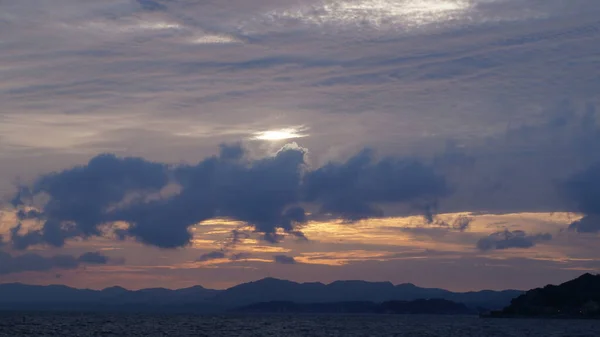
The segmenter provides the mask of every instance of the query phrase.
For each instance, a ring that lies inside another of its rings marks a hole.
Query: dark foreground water
[[[342,336],[389,336],[432,337],[436,336],[451,337],[473,336],[490,337],[499,336],[588,337],[600,337],[600,321],[480,319],[475,317],[435,316],[394,316],[380,315],[364,316],[342,315],[273,315],[233,316],[151,315],[111,314],[60,314],[46,313],[36,314],[14,313],[0,313],[0,336],[146,336],[208,336],[212,337],[227,336]]]

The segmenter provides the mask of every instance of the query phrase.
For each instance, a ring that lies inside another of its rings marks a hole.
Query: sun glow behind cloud
[[[314,24],[328,24],[369,26],[378,28],[387,27],[405,28],[416,27],[429,24],[446,22],[461,18],[472,8],[474,2],[465,0],[366,0],[342,1],[326,1],[318,5],[287,10],[271,12],[268,16],[274,18],[283,18],[292,19]]]
[[[277,129],[264,131],[256,132],[252,138],[256,140],[275,141],[285,140],[299,138],[307,137],[309,135],[304,133],[305,129],[301,128],[285,128],[281,129]]]
[[[243,42],[238,39],[234,37],[223,34],[201,34],[197,37],[195,37],[190,40],[190,43],[195,44],[222,44],[239,43]]]
[[[427,224],[420,216],[397,217],[363,220],[350,225],[340,220],[323,221],[311,221],[301,229],[310,241],[299,241],[282,233],[286,237],[277,245],[263,242],[250,228],[243,227],[244,223],[223,218],[204,221],[193,228],[194,244],[178,253],[149,249],[133,241],[122,241],[118,243],[104,238],[95,238],[88,241],[73,241],[68,244],[67,251],[79,252],[92,246],[99,251],[119,249],[113,254],[126,259],[126,265],[112,266],[110,273],[128,275],[133,278],[129,281],[137,287],[144,282],[150,282],[147,286],[155,286],[157,280],[149,281],[139,280],[136,275],[147,273],[174,273],[163,281],[179,285],[181,273],[195,271],[208,273],[217,269],[233,274],[237,270],[252,270],[256,274],[274,267],[273,254],[284,254],[294,258],[300,268],[318,268],[323,266],[353,268],[359,268],[363,264],[400,262],[410,264],[417,260],[444,261],[453,261],[464,258],[488,259],[486,263],[509,267],[514,259],[540,260],[559,263],[562,268],[584,268],[586,262],[595,260],[597,256],[583,246],[575,249],[564,245],[565,240],[573,240],[567,234],[559,235],[560,230],[581,215],[570,213],[520,213],[496,215],[467,213],[438,214],[437,220],[449,222],[460,217],[469,216],[472,220],[468,229],[463,232],[449,230],[444,232],[439,224]],[[542,230],[554,233],[557,237],[552,241],[532,249],[507,249],[489,254],[476,251],[475,241],[491,232],[513,227],[536,233]],[[220,250],[230,237],[233,229],[247,232],[249,236],[224,250],[225,257],[200,262],[195,260],[203,254]],[[9,223],[14,223],[14,213],[6,209],[0,216],[0,224],[7,222],[0,233],[8,237]],[[91,278],[108,271],[107,267],[94,269]],[[101,286],[111,285],[114,280],[106,280]],[[66,278],[73,276],[70,272],[64,272]],[[238,254],[244,257],[237,259],[230,258]],[[215,280],[206,283],[213,285]]]

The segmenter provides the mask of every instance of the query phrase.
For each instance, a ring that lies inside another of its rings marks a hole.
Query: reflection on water
[[[382,336],[475,337],[568,336],[589,337],[596,336],[600,328],[600,321],[592,321],[546,320],[542,322],[532,320],[480,319],[476,317],[448,316],[405,316],[382,315],[360,316],[347,315],[327,316],[302,315],[246,316],[141,315],[121,314],[42,314],[0,313],[0,336],[187,336],[209,336],[213,337],[226,336],[316,336]]]

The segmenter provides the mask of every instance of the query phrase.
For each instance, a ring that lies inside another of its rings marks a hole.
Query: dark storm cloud
[[[42,229],[30,230],[24,234],[20,234],[22,224],[20,223],[11,229],[11,236],[13,244],[13,248],[21,250],[33,245],[37,245],[45,243],[55,247],[62,247],[68,238],[81,237],[86,238],[90,236],[89,234],[83,235],[76,223],[63,224],[58,219],[50,219],[45,221]]]
[[[34,210],[30,210],[26,211],[26,210],[19,209],[16,214],[16,215],[19,220],[38,219],[42,217],[42,213],[40,211]]]
[[[251,232],[238,229],[233,229],[235,230],[232,230],[230,235],[227,239],[222,245],[221,250],[223,251],[227,251],[236,246],[240,243],[245,239],[247,239],[251,237]]]
[[[25,248],[31,245],[45,243],[55,246],[63,246],[65,239],[78,236],[85,237],[100,235],[98,228],[100,224],[117,221],[127,221],[130,227],[117,233],[122,238],[130,236],[144,243],[165,248],[173,248],[187,245],[191,238],[189,227],[202,221],[218,216],[229,217],[246,222],[272,241],[276,240],[275,232],[278,227],[295,235],[294,224],[306,221],[304,210],[294,204],[298,202],[302,167],[304,163],[304,150],[290,147],[283,149],[271,157],[255,160],[242,159],[245,150],[238,145],[222,146],[220,155],[207,158],[195,165],[185,165],[172,168],[172,174],[182,190],[176,196],[151,201],[135,200],[114,209],[109,208],[120,203],[129,193],[150,191],[155,192],[165,186],[168,181],[165,165],[152,163],[135,158],[118,158],[108,155],[102,155],[91,160],[88,165],[41,177],[35,182],[32,190],[36,193],[45,192],[50,199],[39,216],[46,220],[42,229],[20,234],[20,225],[13,229],[13,243],[16,248]]]
[[[163,4],[158,1],[148,0],[136,0],[136,1],[142,8],[142,9],[150,11],[163,11],[167,9],[167,7]]]
[[[464,216],[460,216],[450,222],[448,222],[438,219],[430,221],[426,217],[427,226],[415,227],[383,227],[389,230],[400,231],[417,235],[423,235],[434,238],[442,237],[451,232],[463,232],[469,228],[470,224],[473,220],[471,217]]]
[[[236,229],[231,231],[230,240],[227,244],[227,246],[233,247],[234,246],[241,242],[242,242],[243,239],[246,239],[250,237],[250,233],[245,232],[238,229]]]
[[[93,264],[101,265],[109,263],[109,258],[105,255],[101,253],[97,252],[89,252],[82,254],[78,259],[78,261],[82,263]]]
[[[231,261],[237,261],[246,259],[252,256],[251,255],[250,253],[240,252],[242,253],[236,253],[231,255],[230,258]]]
[[[235,160],[233,161],[239,160],[243,157],[245,153],[244,149],[241,144],[242,143],[236,143],[234,144],[221,144],[219,145],[220,149],[220,153],[219,157],[224,160]]]
[[[462,215],[449,222],[439,219],[435,219],[433,214],[430,215],[426,215],[425,219],[429,226],[425,228],[437,230],[453,231],[457,231],[462,232],[469,228],[470,225],[474,218]],[[412,228],[406,228],[409,230]]]
[[[276,263],[283,264],[296,264],[297,262],[294,257],[292,257],[284,255],[277,255],[273,256],[273,258]]]
[[[127,194],[141,192],[157,192],[168,183],[166,165],[149,162],[139,158],[121,158],[108,154],[103,154],[92,159],[84,166],[79,166],[57,173],[42,176],[36,180],[30,190],[32,194],[45,194],[50,199],[44,206],[41,212],[19,210],[17,215],[21,218],[36,218],[44,222],[43,227],[38,230],[31,231],[23,235],[18,234],[20,224],[13,229],[13,240],[16,248],[22,248],[43,242],[55,246],[63,246],[66,239],[74,237],[87,237],[100,235],[98,226],[107,221],[106,214],[107,210],[123,201]],[[20,190],[15,198],[21,203],[22,192]]]
[[[95,265],[108,263],[108,258],[100,254],[96,253],[86,253],[77,258],[70,255],[58,255],[50,257],[46,257],[32,253],[14,256],[5,252],[0,252],[0,275],[33,271],[46,271],[56,269],[75,269],[82,265]],[[104,260],[99,259],[103,256]]]
[[[469,228],[471,221],[472,223],[472,218],[464,216],[460,216],[452,222],[449,226],[451,228],[455,230],[463,231]]]
[[[222,251],[215,251],[207,253],[201,255],[200,257],[196,259],[196,261],[201,262],[217,259],[220,259],[225,257],[225,253]]]
[[[365,150],[343,163],[330,163],[307,174],[305,178],[305,189],[307,200],[321,204],[321,212],[336,215],[348,220],[358,220],[366,218],[383,216],[383,211],[377,206],[381,203],[388,203],[409,202],[420,208],[430,210],[430,205],[434,205],[439,198],[449,194],[449,189],[444,178],[435,173],[433,169],[416,160],[387,157],[377,160],[372,150]]]
[[[591,206],[585,204],[594,201],[583,194],[594,192],[593,183],[586,185],[587,180],[594,181],[593,170],[600,161],[600,128],[597,122],[597,108],[593,102],[568,100],[550,101],[540,108],[540,119],[534,123],[511,123],[504,132],[476,143],[461,143],[460,147],[450,145],[447,150],[457,160],[456,164],[450,165],[437,161],[437,169],[444,173],[449,183],[456,187],[451,202],[445,202],[440,212],[459,212],[467,210],[503,213],[508,212],[542,212],[565,211],[586,212]],[[461,167],[462,160],[469,165]],[[526,114],[528,109],[521,108]],[[456,152],[465,154],[456,156]],[[584,187],[589,186],[587,193]]]
[[[23,205],[24,204],[23,199],[26,199],[31,197],[31,192],[28,187],[24,186],[17,186],[17,192],[11,200],[10,203],[13,207],[18,207]]]
[[[506,231],[497,232],[490,235],[488,237],[482,238],[477,242],[477,248],[483,251],[496,250],[501,250],[513,248],[531,248],[540,242],[552,240],[552,235],[547,233],[543,234],[527,235],[526,232],[518,230],[513,231],[505,230]]]
[[[591,215],[586,215],[581,219],[570,224],[568,228],[570,230],[575,231],[579,233],[596,233],[600,232],[600,216],[596,214]]]
[[[581,233],[595,233],[600,232],[600,164],[595,164],[587,169],[572,176],[562,187],[565,197],[569,200],[575,203],[578,211],[586,214],[583,218],[570,224],[569,229]]]
[[[379,203],[406,203],[418,205],[429,204],[448,193],[443,177],[436,175],[431,168],[415,160],[406,160],[388,157],[376,161],[371,151],[364,151],[343,163],[330,163],[311,172],[305,164],[306,150],[294,144],[286,145],[273,156],[257,159],[248,159],[241,144],[221,145],[219,154],[205,159],[194,165],[167,166],[137,158],[120,158],[110,155],[101,155],[91,160],[87,165],[44,176],[35,181],[31,189],[34,194],[44,193],[50,199],[40,212],[18,209],[21,219],[37,218],[43,222],[43,228],[24,232],[20,223],[12,229],[12,241],[15,248],[24,249],[32,245],[47,244],[61,247],[68,238],[100,236],[99,225],[121,221],[127,222],[130,227],[117,229],[116,233],[119,238],[131,237],[143,243],[163,248],[173,248],[188,245],[191,239],[190,227],[204,220],[219,217],[231,218],[249,224],[269,242],[278,242],[282,237],[278,229],[302,240],[307,239],[297,226],[308,222],[306,211],[299,204],[306,201],[320,205],[322,212],[352,220],[383,215],[377,208]],[[149,199],[143,197],[148,193],[155,193],[169,183],[168,176],[180,187],[179,193],[169,197]],[[235,230],[229,243],[224,248],[234,245],[248,233]]]
[[[132,224],[126,233],[144,243],[166,248],[173,248],[187,245],[192,237],[187,228],[197,223],[217,216],[228,217],[245,222],[253,226],[257,232],[262,233],[269,239],[275,236],[276,230],[280,228],[289,233],[293,233],[295,224],[305,220],[303,208],[293,206],[298,202],[302,168],[304,164],[304,149],[284,148],[274,156],[255,160],[246,160],[239,155],[244,150],[238,145],[238,150],[231,147],[221,147],[221,155],[208,158],[195,165],[180,166],[174,169],[175,179],[181,187],[181,192],[172,198],[148,203],[139,203],[114,213],[114,220],[123,220]]]

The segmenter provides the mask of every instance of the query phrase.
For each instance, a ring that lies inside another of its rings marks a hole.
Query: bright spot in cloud
[[[416,27],[429,24],[455,20],[463,17],[473,6],[473,2],[469,0],[352,0],[348,1],[332,0],[325,0],[322,4],[278,12],[272,12],[269,16],[296,19],[315,24],[325,24],[330,23],[339,24],[362,25],[366,24],[375,27],[390,26],[400,28]]]
[[[274,141],[285,140],[290,139],[307,137],[309,135],[302,133],[305,129],[287,128],[283,128],[285,129],[271,130],[263,131],[254,133],[253,139],[259,140]]]
[[[241,43],[241,41],[231,36],[215,34],[207,34],[196,38],[192,39],[191,43],[194,44],[222,44]]]

